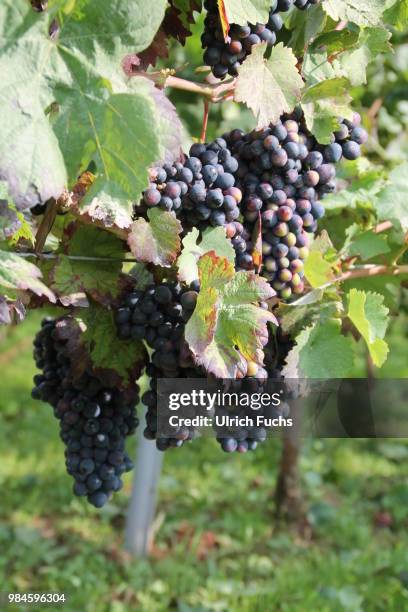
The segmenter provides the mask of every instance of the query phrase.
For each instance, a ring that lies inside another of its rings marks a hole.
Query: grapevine
[[[32,397],[50,404],[59,423],[68,473],[74,480],[74,493],[100,508],[123,486],[122,475],[132,467],[124,442],[138,427],[137,404],[145,406],[144,435],[161,450],[181,447],[199,435],[194,427],[176,427],[163,437],[158,430],[160,379],[221,380],[235,389],[260,394],[270,380],[347,377],[353,369],[356,343],[361,340],[373,364],[380,369],[387,357],[386,329],[407,276],[406,163],[399,162],[382,146],[378,115],[384,100],[373,100],[365,110],[363,93],[370,64],[389,51],[406,15],[399,0],[382,4],[365,0],[360,12],[347,3],[296,0],[238,3],[214,0],[179,2],[125,2],[120,12],[113,3],[84,0],[81,5],[18,1],[0,7],[0,66],[5,79],[0,94],[5,118],[0,133],[0,324],[21,323],[27,310],[48,310],[34,342],[35,375]],[[213,434],[223,452],[252,452],[270,435],[266,427],[214,427]],[[194,65],[179,65],[177,53],[200,23]],[[264,409],[265,417],[288,417],[288,404]],[[217,405],[214,412],[225,417],[227,412]]]

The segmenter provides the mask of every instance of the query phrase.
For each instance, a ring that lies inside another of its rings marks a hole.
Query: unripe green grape
[[[279,269],[282,269],[289,268],[290,264],[290,260],[286,257],[283,257],[278,260],[278,265]]]
[[[280,292],[280,296],[281,298],[286,300],[290,298],[292,295],[292,289],[289,287],[284,287]]]
[[[276,281],[273,281],[272,286],[275,290],[279,292],[283,290],[285,288],[286,284],[278,280],[274,280]]]
[[[308,257],[310,252],[308,247],[302,247],[300,248],[299,249],[299,257],[304,260]]]
[[[292,288],[295,288],[299,286],[303,282],[299,274],[295,273],[292,276],[291,282]]]
[[[292,274],[289,269],[282,269],[279,273],[278,277],[280,281],[285,282],[290,282],[292,279]]]
[[[282,242],[288,246],[288,247],[292,247],[296,245],[297,239],[295,234],[291,232],[290,232],[283,238]]]

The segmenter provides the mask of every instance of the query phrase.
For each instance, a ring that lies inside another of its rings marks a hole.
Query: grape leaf
[[[229,24],[235,23],[233,24],[245,25],[248,23],[256,24],[254,23],[267,23],[272,0],[223,0],[222,3],[223,4],[227,20]]]
[[[21,228],[22,223],[17,214],[16,210],[12,210],[14,209],[9,206],[7,199],[0,199],[0,240],[6,240],[12,238],[15,233]]]
[[[17,290],[30,291],[39,296],[45,296],[50,302],[55,303],[56,299],[52,291],[40,280],[42,276],[41,272],[38,267],[24,259],[16,254],[4,251],[0,251],[0,287],[5,290],[10,289],[13,293]]]
[[[348,295],[349,305],[348,316],[351,320],[366,342],[374,364],[378,367],[382,366],[386,360],[389,349],[387,344],[384,339],[388,323],[388,316],[389,310],[383,305],[384,297],[379,294],[351,289]]]
[[[287,357],[286,364],[282,371],[283,376],[290,378],[308,378],[321,379],[340,378],[348,376],[353,366],[354,357],[352,339],[341,335],[341,321],[337,319],[331,319],[323,323],[317,323],[303,330],[296,338],[296,344]]]
[[[408,0],[397,0],[386,10],[384,17],[386,22],[394,26],[397,30],[402,31],[407,29],[408,25]],[[389,3],[387,3],[388,8]]]
[[[122,268],[122,259],[124,255],[124,242],[112,234],[88,225],[81,225],[74,223],[69,225],[63,238],[63,243],[67,245],[65,254],[60,254],[50,275],[52,288],[57,294],[64,305],[77,304],[80,293],[84,294],[103,304],[109,305],[118,295],[120,288],[119,281]],[[75,259],[75,257],[100,257],[99,261]],[[116,260],[117,261],[104,261],[104,258]]]
[[[305,275],[311,286],[314,288],[320,287],[333,280],[334,276],[332,266],[323,256],[321,252],[316,250],[317,251],[311,251],[305,262]]]
[[[129,228],[132,222],[133,203],[121,197],[114,198],[114,185],[110,185],[107,191],[105,191],[105,184],[97,182],[95,186],[92,186],[80,203],[79,208],[81,214],[88,215],[91,220],[102,222],[104,226],[108,228],[116,226],[117,228],[124,229]]]
[[[387,237],[379,234],[375,234],[371,229],[362,233],[361,228],[358,224],[353,224],[346,230],[347,239],[342,251],[347,256],[358,256],[362,261],[366,261],[380,255],[391,252],[387,242]]]
[[[0,101],[4,115],[0,130],[0,176],[7,180],[13,198],[19,208],[25,208],[61,195],[68,181],[72,184],[93,158],[106,183],[115,185],[125,198],[136,197],[147,182],[146,166],[163,156],[169,135],[159,133],[165,122],[174,135],[180,126],[161,116],[166,107],[158,102],[162,92],[155,92],[151,81],[133,83],[134,79],[126,80],[117,67],[128,50],[141,51],[149,45],[163,18],[166,2],[159,0],[150,6],[140,0],[82,0],[80,9],[72,9],[66,17],[62,11],[57,15],[64,20],[51,37],[48,32],[54,14],[33,12],[26,0],[6,0],[0,4],[0,67],[2,74]]]
[[[108,185],[108,191],[105,193],[105,186],[101,180],[95,185],[96,176],[91,171],[86,171],[82,173],[73,187],[71,192],[64,197],[64,209],[70,208],[76,216],[85,216],[84,222],[96,222],[108,228],[126,229],[130,226],[132,221],[133,203],[129,200],[122,199],[120,190],[114,197],[115,189],[115,184]],[[124,232],[124,239],[126,232]]]
[[[8,240],[11,245],[17,244],[20,239],[26,239],[29,243],[34,244],[34,237],[31,226],[22,213],[16,210],[15,206],[9,201],[8,190],[7,184],[0,180],[0,240]]]
[[[361,26],[375,26],[380,24],[382,19],[382,15],[385,9],[385,4],[384,0],[323,0],[323,8],[332,19],[336,21],[344,20],[345,21],[351,21]]]
[[[263,364],[263,347],[268,339],[267,322],[277,323],[276,318],[270,312],[259,307],[258,302],[271,298],[275,293],[264,279],[252,272],[234,272],[234,265],[225,258],[217,257],[213,251],[200,258],[198,264],[200,284],[200,291],[195,311],[186,326],[185,337],[197,364],[202,366],[209,372],[220,378],[236,378],[238,373],[245,374],[247,370],[247,361],[253,361],[259,365]]]
[[[340,77],[329,78],[325,80],[318,80],[319,76],[323,76],[320,70],[316,71],[312,69],[307,74],[308,82],[308,86],[304,91],[302,99],[302,107],[305,115],[306,125],[320,143],[328,145],[331,141],[331,135],[339,126],[339,118],[351,118],[352,112],[349,105],[351,98],[348,92],[349,84],[346,78]],[[323,58],[325,54],[317,54],[317,57]]]
[[[408,162],[405,162],[394,169],[389,175],[389,183],[384,187],[373,201],[379,216],[379,220],[391,220],[397,227],[401,227],[404,232],[408,232],[408,201],[406,196],[408,185]]]
[[[142,218],[140,218],[133,222],[128,239],[128,244],[132,253],[138,261],[149,263],[166,267],[170,266],[175,262],[181,246],[180,235],[182,231],[182,227],[180,222],[176,217],[174,212],[168,212],[157,208],[154,208],[147,211],[149,222]]]
[[[264,54],[267,46],[265,42],[252,46],[252,51],[240,67],[235,90],[234,99],[239,102],[244,102],[253,112],[257,120],[258,127],[263,127],[272,122],[278,121],[282,113],[291,112],[300,98],[303,81],[296,67],[297,62],[296,58],[290,49],[285,47],[280,43],[273,48],[270,58],[266,60]]]
[[[162,26],[164,33],[169,37],[173,37],[184,46],[187,37],[191,35],[190,24],[194,23],[193,11],[201,12],[202,8],[202,4],[201,0],[169,0],[169,7],[166,12]]]
[[[91,304],[90,308],[84,311],[83,319],[86,326],[86,330],[83,335],[82,340],[90,355],[94,367],[109,370],[113,370],[126,382],[131,382],[137,380],[147,362],[147,352],[142,342],[132,340],[127,342],[118,338],[112,312],[95,304]]]
[[[306,82],[307,86],[305,93],[313,86],[327,80],[333,80],[342,76],[341,72],[336,61],[332,62],[328,62],[328,52],[323,48],[318,47],[316,50],[314,45],[305,55],[302,66],[302,74]]]
[[[305,11],[294,11],[290,13],[288,18],[285,22],[285,26],[290,30],[291,34],[288,45],[294,52],[297,57],[304,55],[304,51],[308,44],[324,27],[327,20],[327,16],[320,4],[315,6],[311,6]]]
[[[182,252],[178,259],[178,275],[179,279],[189,284],[198,278],[198,269],[197,262],[201,256],[210,251],[214,251],[217,257],[224,257],[231,263],[235,263],[235,252],[230,240],[226,236],[225,228],[220,227],[208,228],[203,232],[201,242],[197,244],[200,234],[197,228],[193,228],[184,238],[182,242],[183,247]]]
[[[338,61],[341,66],[343,72],[353,86],[358,86],[367,82],[366,70],[369,63],[375,59],[379,54],[388,52],[391,48],[389,41],[391,37],[391,33],[381,27],[369,28],[361,31],[355,48],[346,51],[338,56]]]
[[[0,295],[0,325],[9,325],[15,320],[20,323],[25,317],[26,313],[24,305],[21,300],[7,300],[4,296]]]
[[[137,56],[134,57],[138,59],[137,66],[137,70],[141,70],[145,71],[150,66],[155,66],[159,58],[167,58],[169,54],[168,37],[162,26],[158,31],[149,47],[143,51]]]

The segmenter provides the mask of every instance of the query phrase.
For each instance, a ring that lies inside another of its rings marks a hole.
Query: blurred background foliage
[[[129,475],[124,490],[100,513],[72,496],[70,478],[66,475],[58,428],[50,407],[31,400],[30,393],[34,366],[31,356],[31,342],[43,315],[33,312],[22,326],[0,330],[1,395],[0,400],[0,488],[0,582],[2,591],[63,592],[69,597],[65,610],[109,611],[174,609],[181,612],[277,610],[288,611],[400,611],[408,609],[408,440],[308,440],[302,446],[301,481],[307,511],[303,523],[291,528],[275,521],[273,498],[280,447],[278,440],[266,443],[253,454],[230,456],[222,454],[214,441],[205,439],[166,455],[160,485],[154,550],[150,561],[134,561],[123,550],[123,533],[130,486]],[[378,57],[370,69],[368,85],[353,91],[356,109],[363,111],[363,119],[372,136],[367,151],[370,162],[389,167],[408,155],[408,34],[394,34],[395,53]],[[398,283],[382,280],[376,289],[385,294],[394,316],[386,338],[390,346],[390,358],[376,376],[408,377],[407,342],[407,300]],[[201,63],[200,35],[203,21],[200,17],[184,49],[175,43],[164,66],[183,66],[178,75],[195,81],[202,77],[194,71]],[[211,106],[207,135],[209,139],[237,126],[247,130],[254,126],[253,116],[241,106],[230,103]],[[170,95],[186,127],[186,145],[200,136],[204,103],[192,94],[171,90]],[[354,376],[367,376],[367,355],[360,341]],[[352,171],[345,169],[343,175],[353,182]]]

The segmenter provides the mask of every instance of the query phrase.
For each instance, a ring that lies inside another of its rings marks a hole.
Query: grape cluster
[[[126,295],[124,302],[115,312],[118,337],[124,340],[144,340],[154,351],[152,355],[152,363],[163,372],[167,378],[175,378],[179,375],[180,363],[180,356],[184,334],[185,324],[195,307],[197,299],[197,287],[195,283],[187,290],[175,281],[149,285],[145,290],[134,290]]]
[[[142,403],[147,407],[145,437],[149,439],[156,439],[156,445],[161,451],[171,447],[178,447],[194,436],[194,430],[184,429],[174,432],[173,436],[156,438],[157,430],[157,396],[156,387],[158,378],[200,377],[201,373],[195,368],[189,351],[184,341],[185,325],[195,308],[200,284],[193,282],[188,288],[184,288],[177,282],[169,281],[150,285],[145,290],[134,290],[126,295],[123,303],[115,312],[115,320],[119,337],[124,340],[144,340],[152,350],[151,362],[148,366],[146,372],[150,380],[150,388],[142,397]]]
[[[309,236],[317,230],[317,222],[324,214],[322,198],[336,189],[335,177],[336,173],[335,166],[342,158],[355,159],[361,154],[360,147],[367,139],[367,134],[361,126],[361,117],[356,113],[352,121],[343,120],[338,131],[332,135],[332,142],[327,145],[320,145],[307,129],[303,115],[299,110],[289,115],[284,115],[279,122],[264,129],[245,134],[240,130],[236,129],[223,136],[239,165],[236,173],[237,185],[243,193],[241,208],[244,229],[242,237],[232,239],[242,251],[237,260],[238,267],[244,269],[254,269],[253,249],[257,231],[262,233],[263,274],[282,299],[289,299],[293,295],[303,294],[304,289],[304,261],[308,256]]]
[[[208,144],[195,143],[184,161],[153,168],[150,175],[151,181],[140,203],[134,210],[136,216],[143,216],[147,209],[155,206],[174,211],[181,222],[185,234],[193,227],[203,230],[209,226],[224,226],[235,250],[237,270],[252,270],[255,266],[255,249],[262,242],[262,253],[256,253],[256,261],[261,254],[263,258],[262,272],[283,300],[304,293],[304,262],[309,253],[310,236],[316,232],[318,220],[324,215],[323,198],[335,190],[335,164],[342,159],[355,160],[361,154],[360,146],[367,141],[367,134],[361,126],[361,118],[356,112],[352,120],[342,120],[329,145],[320,145],[308,131],[302,111],[298,109],[291,114],[282,116],[280,121],[262,130],[255,130],[247,134],[238,128]]]
[[[149,187],[144,191],[142,200],[139,205],[134,208],[135,215],[140,216],[144,214],[147,209],[158,206],[164,210],[175,212],[182,222],[184,228],[211,226],[223,226],[238,219],[240,213],[239,207],[242,197],[240,190],[236,188],[234,175],[238,167],[238,162],[232,155],[224,139],[219,138],[209,144],[194,144],[190,150],[190,156],[183,161],[172,164],[165,164],[161,167],[151,168]]]
[[[133,393],[131,399],[127,398],[124,393],[101,382],[89,367],[79,378],[74,379],[72,372],[73,365],[67,350],[68,339],[62,339],[58,329],[59,325],[64,325],[64,320],[45,319],[34,341],[34,356],[36,364],[42,373],[34,377],[33,398],[50,403],[54,409],[54,414],[60,423],[60,436],[66,447],[65,454],[67,471],[75,479],[74,492],[76,496],[87,496],[89,502],[98,508],[106,504],[114,492],[119,491],[123,485],[121,477],[123,473],[132,469],[133,465],[125,451],[125,438],[134,433],[138,424],[135,407],[138,401],[137,393]]]
[[[253,46],[262,42],[266,42],[268,47],[275,46],[278,32],[283,28],[283,21],[280,13],[286,12],[293,6],[303,9],[320,2],[320,0],[273,0],[267,24],[243,25],[231,24],[227,43],[224,38],[217,0],[205,0],[204,5],[207,11],[204,23],[204,31],[201,38],[202,47],[205,51],[203,58],[205,64],[211,67],[213,73],[216,78],[224,79],[226,75],[237,76],[239,66],[251,52]]]

